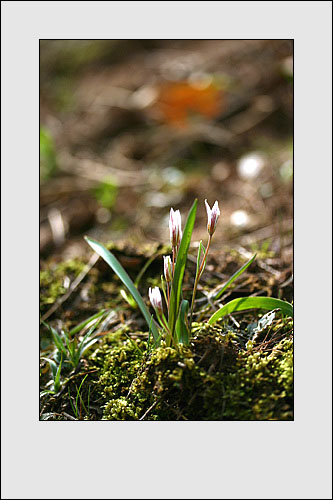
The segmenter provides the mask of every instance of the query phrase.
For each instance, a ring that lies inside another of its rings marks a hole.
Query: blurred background
[[[91,253],[82,236],[87,234],[101,241],[127,245],[139,252],[143,246],[169,242],[168,220],[170,207],[181,210],[183,221],[195,197],[199,202],[197,218],[192,241],[206,240],[206,224],[205,197],[211,205],[218,199],[221,210],[221,217],[213,241],[212,251],[224,253],[228,247],[246,255],[256,251],[265,256],[265,264],[272,274],[280,272],[280,285],[290,275],[293,243],[293,151],[293,44],[291,40],[41,40],[40,45],[40,241],[41,265],[50,260],[60,261],[77,257],[87,259]]]

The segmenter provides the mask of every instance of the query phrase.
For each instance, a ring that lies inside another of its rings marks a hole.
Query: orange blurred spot
[[[193,114],[197,114],[209,119],[211,119],[219,115],[222,105],[222,90],[212,83],[204,87],[197,86],[188,82],[164,83],[159,89],[159,96],[155,105],[160,116],[160,120],[169,124],[184,127],[187,125],[188,120]]]

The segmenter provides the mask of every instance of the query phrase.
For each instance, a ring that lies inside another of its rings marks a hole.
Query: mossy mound
[[[147,341],[139,339],[126,339],[121,335],[107,343],[92,354],[90,361],[99,371],[100,376],[97,382],[98,389],[104,401],[103,420],[293,420],[293,342],[290,336],[283,338],[268,352],[240,350],[233,333],[224,334],[217,328],[203,328],[193,339],[189,347],[181,345],[174,347],[163,346],[147,351]]]

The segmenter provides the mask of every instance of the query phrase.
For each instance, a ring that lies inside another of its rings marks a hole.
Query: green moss
[[[263,353],[257,352],[251,353],[244,351],[240,351],[237,362],[237,368],[234,373],[230,373],[225,379],[225,403],[224,418],[235,420],[293,420],[293,341],[287,338],[276,344],[271,353]]]
[[[46,269],[40,271],[40,297],[41,311],[43,311],[47,305],[52,304],[67,291],[64,285],[66,277],[71,281],[83,270],[85,264],[80,259],[73,259],[61,263]]]
[[[200,330],[189,347],[181,345],[174,347],[161,346],[148,353],[145,340],[125,340],[121,333],[96,351],[91,357],[91,361],[99,371],[100,375],[97,385],[104,403],[103,420],[277,420],[293,420],[293,374],[292,339],[285,338],[276,344],[271,352],[249,352],[238,348],[233,333],[223,334],[222,329],[205,327]]]

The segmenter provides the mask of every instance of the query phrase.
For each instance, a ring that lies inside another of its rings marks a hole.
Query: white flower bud
[[[164,261],[164,274],[166,281],[167,282],[169,283],[172,279],[172,262],[170,256],[165,256],[163,257]]]
[[[206,199],[205,201],[206,208],[208,220],[207,225],[207,230],[210,235],[212,235],[215,231],[218,219],[220,215],[220,211],[219,208],[218,203],[216,200],[211,210],[208,204]]]
[[[174,211],[172,207],[170,210],[169,226],[170,232],[170,239],[172,246],[173,247],[177,247],[179,244],[182,237],[181,222],[181,218],[180,211],[178,210]]]
[[[153,288],[154,289],[149,288],[149,299],[153,307],[156,311],[156,312],[161,313],[163,312],[162,299],[160,291],[160,290],[157,286]]]

